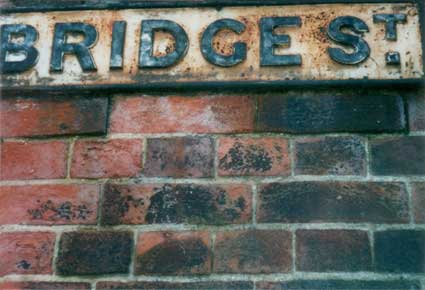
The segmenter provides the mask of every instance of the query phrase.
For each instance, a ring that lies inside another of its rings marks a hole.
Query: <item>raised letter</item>
[[[110,64],[110,68],[113,69],[122,69],[123,65],[123,56],[125,40],[126,28],[126,22],[124,21],[117,21],[113,23],[112,42],[111,49]]]
[[[91,25],[77,22],[75,23],[57,23],[55,27],[50,70],[54,72],[61,72],[63,69],[63,59],[65,54],[75,54],[81,66],[83,71],[96,71],[97,69],[89,49],[96,43],[97,37],[97,30]],[[66,40],[67,34],[71,33],[83,34],[84,38],[80,43],[67,43]]]
[[[302,62],[301,55],[297,54],[293,55],[275,55],[274,52],[275,47],[282,45],[290,46],[290,37],[287,35],[278,35],[274,34],[274,29],[278,27],[301,27],[301,17],[264,17],[266,18],[261,18],[260,23],[261,38],[260,41],[260,62],[261,66],[284,66],[295,65],[300,66]]]
[[[387,40],[396,41],[397,39],[397,32],[396,27],[397,23],[406,23],[407,19],[407,18],[406,14],[375,14],[374,16],[373,14],[373,19],[374,23],[380,23],[384,22],[385,24],[385,37]]]
[[[163,68],[168,67],[174,64],[186,54],[188,47],[188,36],[182,27],[173,21],[165,20],[143,20],[142,24],[141,43],[139,55],[139,68]],[[154,33],[161,30],[166,31],[174,37],[175,43],[175,50],[164,56],[154,56],[153,51]]]
[[[33,26],[21,24],[1,25],[1,35],[0,58],[0,73],[17,73],[22,72],[30,68],[36,64],[38,59],[39,53],[33,46],[39,35]],[[25,58],[18,61],[7,61],[7,55],[15,53],[24,54]],[[24,39],[22,42],[16,43],[10,41],[13,35],[20,36],[18,35],[23,35]]]
[[[236,42],[233,46],[233,52],[231,55],[227,55],[219,54],[213,49],[212,44],[214,36],[221,30],[228,29],[240,35],[245,29],[245,25],[238,21],[231,19],[221,19],[214,22],[207,27],[202,36],[201,45],[201,51],[205,59],[212,64],[224,67],[228,67],[233,66],[245,60],[246,56],[246,44],[241,42]]]
[[[335,19],[329,24],[327,33],[330,38],[335,41],[344,45],[352,46],[356,52],[351,53],[347,53],[343,50],[339,48],[328,48],[328,52],[331,58],[335,61],[342,64],[348,64],[352,65],[357,64],[365,60],[369,57],[370,53],[370,49],[366,41],[359,36],[341,32],[341,28],[349,28],[355,32],[360,34],[361,33],[370,31],[365,22],[360,19],[356,17],[350,16],[343,16]]]

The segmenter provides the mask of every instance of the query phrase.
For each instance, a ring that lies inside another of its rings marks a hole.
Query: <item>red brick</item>
[[[414,221],[417,223],[424,223],[425,225],[425,182],[417,182],[412,184],[412,197],[413,211]]]
[[[218,174],[224,176],[239,176],[244,175],[265,176],[290,175],[290,161],[288,149],[288,143],[286,139],[273,137],[255,138],[240,138],[224,137],[219,139],[218,157],[219,159]]]
[[[297,270],[309,272],[346,272],[367,271],[371,269],[372,263],[370,243],[366,232],[353,230],[298,230],[296,233],[296,255],[297,259],[296,264]]]
[[[173,177],[177,178],[190,177],[212,177],[214,165],[214,143],[212,139],[207,137],[180,137],[176,138],[162,138],[148,139],[147,148],[147,155],[145,163],[144,174],[150,177]]]
[[[71,176],[75,178],[104,178],[108,177],[112,178],[137,176],[141,172],[142,163],[143,141],[138,139],[112,139],[110,140],[79,140],[75,142],[72,159],[71,172]]]
[[[240,96],[196,97],[144,97],[130,98],[120,97],[115,100],[111,116],[111,132],[116,133],[167,133],[178,132],[201,133],[216,133],[247,132],[253,130],[254,116],[254,101],[252,97]]]
[[[179,223],[198,224],[214,224],[212,225],[246,223],[251,221],[252,205],[252,194],[250,186],[238,184],[214,185],[179,184],[135,184],[131,185],[107,184],[104,191],[102,210],[102,224],[110,225],[125,224]]]
[[[42,136],[73,134],[105,133],[106,129],[107,107],[107,98],[78,98],[68,99],[48,97],[43,97],[43,99],[20,99],[22,98],[5,99],[0,101],[0,132],[0,137],[37,136]]]
[[[291,271],[292,265],[292,234],[286,231],[264,230],[250,230],[244,231],[221,232],[217,233],[214,249],[214,272],[219,273],[248,273],[253,274],[287,272]]]
[[[54,282],[32,281],[27,281],[25,282],[6,282],[0,283],[0,289],[7,290],[90,290],[91,288],[90,283],[63,282]]]
[[[63,224],[95,224],[97,216],[97,206],[99,191],[99,185],[56,184],[58,185],[38,185],[16,186],[4,186],[0,187],[0,224],[31,224],[40,225]]]
[[[102,290],[127,290],[131,289],[150,290],[184,290],[188,289],[197,290],[253,290],[255,285],[250,281],[216,281],[194,282],[154,282],[143,281],[139,282],[98,282],[95,289]]]
[[[68,144],[63,141],[38,141],[24,142],[6,141],[0,144],[0,156],[1,162],[0,179],[5,180],[15,180],[20,179],[24,180],[29,179],[47,179],[64,178],[66,175],[66,159]]]
[[[8,233],[0,233],[0,255],[1,259],[0,268],[0,276],[11,274],[48,274],[52,273],[52,261],[55,239],[55,234],[46,232],[10,232]]]
[[[210,272],[211,261],[210,244],[210,235],[206,232],[144,232],[139,235],[138,242],[136,249],[136,253],[135,270],[136,274],[178,275],[193,274],[205,274]]]

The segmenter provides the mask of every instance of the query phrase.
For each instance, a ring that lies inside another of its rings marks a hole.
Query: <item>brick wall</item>
[[[1,100],[0,253],[0,289],[6,289],[360,289],[400,290],[425,289],[425,93],[419,90],[300,90],[271,93],[212,93],[148,94],[68,97],[9,97]]]

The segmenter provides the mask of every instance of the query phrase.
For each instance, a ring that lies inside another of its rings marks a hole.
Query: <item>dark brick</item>
[[[168,138],[148,139],[147,148],[147,158],[145,164],[144,175],[152,177],[173,177],[177,178],[188,177],[211,177],[213,174],[214,152],[214,146],[212,138],[203,137],[199,138],[193,137],[180,137],[178,138]]]
[[[136,251],[135,274],[142,274],[173,275],[196,274],[206,274],[210,272],[211,268],[210,236],[208,232],[144,232],[139,235]]]
[[[259,98],[258,117],[257,129],[261,131],[266,131],[296,133],[343,132],[378,132],[399,131],[406,128],[405,120],[403,102],[401,97],[388,95],[374,95],[370,94],[362,95],[358,95],[350,93],[331,92],[327,94],[320,94],[313,92],[307,92],[303,94],[296,92],[291,92],[285,95],[269,96],[263,96]]]
[[[366,175],[366,157],[364,139],[356,136],[350,136],[348,137],[332,137],[310,138],[303,139],[295,141],[295,174],[316,175]]]
[[[259,189],[259,201],[257,207],[257,222],[289,222],[294,223],[317,222],[341,222],[360,223],[364,222],[381,223],[409,223],[408,195],[404,184],[388,182],[339,182],[313,181],[311,182],[296,182],[263,184]]]
[[[377,271],[382,272],[409,273],[425,273],[425,231],[403,230],[390,230],[388,231],[375,232],[374,237],[375,265]]]
[[[26,282],[6,282],[0,283],[0,289],[9,290],[90,290],[91,288],[90,283],[85,283],[63,282],[47,282],[31,281]]]
[[[296,258],[297,256],[296,264],[297,270],[311,272],[328,272],[332,271],[339,272],[344,272],[367,271],[371,269],[372,262],[370,245],[367,233],[362,231],[348,230],[298,230],[296,233]]]
[[[425,175],[425,136],[403,136],[401,137],[394,137],[380,138],[372,140],[370,144],[371,148],[371,163],[372,173],[376,175]]]
[[[106,184],[104,191],[102,214],[102,224],[110,225],[123,224],[181,223],[194,224],[212,224],[216,225],[246,223],[251,221],[252,203],[252,194],[250,186],[238,184],[210,185],[182,184],[146,184],[140,185],[136,184],[130,185]]]
[[[406,281],[402,280],[384,281],[341,280],[293,280],[295,281],[271,282],[258,282],[256,285],[256,289],[260,290],[349,290],[416,290],[420,290],[421,286],[419,281]]]
[[[416,91],[407,98],[408,109],[409,123],[409,129],[412,131],[425,131],[425,89]]]
[[[145,290],[177,290],[190,289],[209,290],[253,290],[253,282],[245,281],[231,281],[227,282],[213,281],[211,282],[188,282],[184,283],[168,282],[132,282],[128,283],[120,282],[101,282],[97,283],[97,290],[125,290],[132,289],[136,290],[138,289]]]
[[[92,232],[87,231],[83,232],[66,232],[62,234],[60,241],[58,256],[56,264],[57,272],[61,275],[77,275],[100,274],[128,273],[133,242],[131,232],[114,232],[110,231]]]
[[[0,101],[0,134],[1,137],[10,137],[43,136],[59,135],[105,133],[106,131],[107,112],[108,102],[107,98],[66,98],[44,97],[39,99],[32,98],[20,99],[22,98],[5,99]]]
[[[425,223],[425,182],[415,182],[417,183],[412,183],[412,199],[413,211],[414,221],[417,223]]]
[[[244,231],[221,232],[217,233],[214,256],[214,272],[219,273],[268,273],[287,272],[291,271],[292,265],[292,234],[286,231],[268,230],[250,230]]]

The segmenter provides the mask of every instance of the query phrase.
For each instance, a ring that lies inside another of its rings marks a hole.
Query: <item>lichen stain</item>
[[[244,145],[240,142],[236,142],[230,150],[226,153],[224,157],[219,160],[219,168],[223,170],[231,170],[246,173],[253,171],[258,172],[265,172],[271,169],[273,164],[273,161],[269,154],[263,147],[256,145]]]
[[[28,213],[33,220],[48,220],[52,221],[63,220],[67,220],[67,221],[76,219],[81,220],[85,220],[94,212],[84,204],[75,205],[69,201],[62,202],[58,203],[48,200],[46,202],[42,202],[39,200],[36,202],[41,204],[35,209],[28,209]]]

